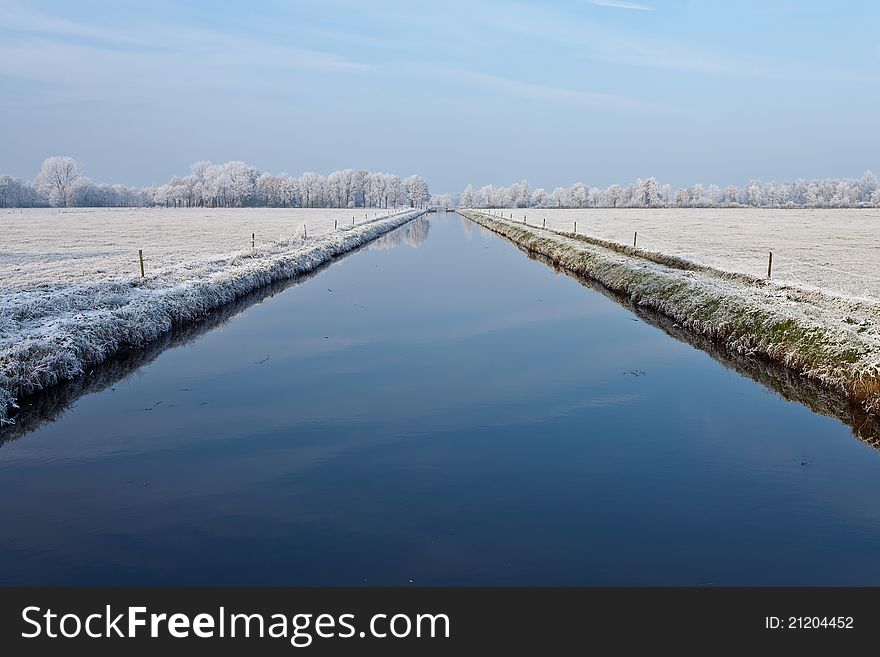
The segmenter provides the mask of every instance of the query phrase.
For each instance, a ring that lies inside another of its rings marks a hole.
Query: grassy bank
[[[869,414],[880,416],[880,308],[863,300],[845,298],[773,283],[694,264],[687,261],[583,236],[549,230],[491,216],[481,212],[462,210],[461,214],[510,240],[526,251],[539,254],[572,273],[587,277],[628,298],[635,304],[662,313],[684,328],[706,337],[735,353],[762,358],[785,366],[811,380],[836,390],[858,403]]]

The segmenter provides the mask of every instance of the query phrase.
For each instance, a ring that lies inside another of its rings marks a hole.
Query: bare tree
[[[84,179],[80,165],[70,156],[51,156],[44,161],[35,181],[35,185],[38,190],[47,196],[52,205],[64,207],[75,204],[75,192],[79,183]]]

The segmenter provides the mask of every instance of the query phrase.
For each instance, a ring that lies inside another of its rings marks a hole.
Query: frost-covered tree
[[[353,189],[354,203],[355,207],[367,207],[367,200],[369,191],[370,179],[370,172],[366,170],[359,170],[354,174]]]
[[[333,171],[327,178],[327,183],[326,188],[331,197],[333,206],[340,208],[354,207],[354,193],[355,173],[351,168],[339,171]]]
[[[605,191],[604,195],[603,206],[614,208],[621,206],[623,199],[623,191],[620,185],[616,184],[612,184]]]
[[[27,182],[11,176],[5,175],[0,177],[0,207],[10,207],[14,208],[33,207],[43,207],[48,205],[48,199],[31,184]]]
[[[452,208],[459,204],[457,204],[453,195],[449,193],[444,193],[442,194],[438,194],[432,195],[429,201],[432,206],[446,208]]]
[[[558,186],[549,196],[545,193],[531,195],[527,202],[532,206],[569,207],[728,207],[750,206],[755,207],[844,207],[878,206],[876,192],[880,184],[871,172],[866,172],[860,179],[797,180],[793,182],[762,182],[754,179],[741,188],[731,185],[722,190],[715,184],[705,188],[700,184],[678,189],[674,195],[669,184],[661,184],[653,177],[638,180],[623,187],[614,183],[604,190],[594,188],[588,189],[579,182],[566,189]],[[520,190],[528,183],[524,181],[507,187],[486,186],[473,195],[473,205],[480,207],[524,207],[526,202]]]
[[[875,175],[868,169],[863,175],[858,184],[858,188],[859,200],[865,202],[870,202],[874,193],[878,188],[878,181]]]
[[[556,207],[560,208],[565,206],[566,202],[566,190],[562,187],[556,187],[553,191],[551,197],[553,202]]]
[[[537,188],[532,192],[531,197],[531,207],[542,207],[545,205],[547,196],[544,188]]]
[[[321,194],[322,182],[319,176],[314,172],[305,172],[298,178],[298,185],[304,196],[304,207],[318,207]]]
[[[527,180],[523,180],[512,184],[507,195],[510,200],[510,206],[518,208],[529,207],[530,201],[531,200],[530,195],[529,184]]]
[[[641,207],[658,207],[661,203],[661,193],[660,186],[657,180],[653,176],[643,180],[637,180],[634,198],[635,204]]]
[[[494,188],[491,184],[483,186],[478,192],[477,197],[477,205],[480,207],[492,207],[492,204],[495,197],[495,192]]]
[[[764,187],[756,180],[751,180],[746,188],[747,200],[747,204],[755,206],[762,206],[767,197]]]
[[[690,195],[687,189],[682,188],[678,188],[675,192],[674,197],[674,202],[675,206],[680,207],[690,207]]]
[[[476,206],[476,196],[475,191],[473,185],[468,184],[461,196],[461,206],[467,208],[471,208]]]
[[[18,181],[10,176],[6,175],[0,177],[0,207],[11,207],[17,190]]]
[[[83,177],[81,166],[70,156],[53,156],[44,160],[40,171],[35,180],[35,187],[47,197],[53,206],[68,206],[73,205],[76,197],[75,192],[76,187]]]
[[[719,204],[721,196],[721,190],[717,185],[713,184],[708,187],[706,192],[705,197],[707,204],[712,207],[717,207]]]
[[[588,206],[588,194],[586,186],[582,182],[577,182],[571,185],[567,193],[568,203],[572,208],[583,208]]]
[[[403,194],[410,207],[418,207],[428,202],[430,195],[427,183],[421,176],[413,175],[406,178],[403,183]]]
[[[76,161],[68,157],[56,156],[47,159],[32,184],[7,176],[0,177],[0,207],[20,207],[52,205],[122,206],[160,204],[172,207],[232,207],[255,206],[290,207],[389,207],[422,205],[431,198],[427,183],[421,176],[413,175],[403,180],[394,174],[346,169],[323,175],[308,171],[298,178],[283,173],[276,176],[240,161],[217,164],[201,160],[193,164],[189,174],[173,177],[162,185],[140,188],[123,185],[97,184],[85,177]],[[819,208],[880,207],[880,184],[869,170],[859,178],[799,180],[784,182],[751,180],[744,187],[728,186],[722,191],[714,184],[705,189],[699,183],[672,194],[669,184],[660,184],[653,176],[622,186],[614,183],[605,189],[589,188],[577,181],[568,188],[556,187],[549,196],[543,188],[531,193],[527,180],[513,183],[509,187],[486,185],[477,192],[470,184],[461,195],[460,202],[467,207],[658,207],[667,206],[690,207],[812,207]]]
[[[721,203],[726,206],[733,206],[738,203],[737,199],[739,195],[739,189],[735,186],[730,185],[725,188],[723,193]]]

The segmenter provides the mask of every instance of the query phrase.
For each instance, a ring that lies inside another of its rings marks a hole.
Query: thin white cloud
[[[852,71],[829,67],[814,63],[808,65],[801,61],[747,53],[717,52],[695,46],[691,43],[615,27],[545,5],[512,5],[507,12],[478,12],[475,17],[485,29],[547,41],[569,48],[572,53],[592,60],[642,68],[690,72],[711,75],[726,75],[758,79],[850,81],[863,84],[868,79],[863,71]]]
[[[621,9],[643,11],[655,11],[654,7],[646,5],[616,0],[590,0],[591,3],[595,5]]]
[[[363,71],[372,68],[369,64],[352,61],[340,54],[297,47],[265,39],[246,37],[203,28],[166,26],[148,30],[139,24],[135,30],[129,26],[97,26],[51,16],[25,8],[19,4],[13,3],[4,8],[4,23],[1,27],[13,31],[13,35],[0,41],[0,70],[11,76],[72,82],[78,62],[88,61],[94,69],[81,71],[83,83],[100,76],[106,70],[116,71],[115,60],[122,58],[142,69],[162,66],[167,71],[192,68],[198,63],[209,69],[224,67],[241,70],[282,69],[324,71]],[[57,62],[66,62],[64,67],[53,66],[47,59],[49,50]]]
[[[140,37],[125,30],[103,29],[52,15],[28,9],[18,3],[9,3],[2,6],[3,18],[2,27],[7,30],[37,34],[90,39],[96,41],[107,43],[133,45],[146,45]]]
[[[538,83],[530,82],[468,70],[435,68],[428,66],[417,67],[419,74],[472,83],[483,89],[490,89],[503,95],[545,102],[565,103],[587,108],[612,111],[628,111],[663,114],[688,114],[689,110],[667,104],[609,93],[573,89]]]
[[[644,109],[646,104],[641,101],[617,95],[598,92],[575,90],[537,83],[526,82],[508,78],[473,72],[465,72],[461,76],[476,82],[510,94],[537,100],[567,101],[588,107],[611,109]]]

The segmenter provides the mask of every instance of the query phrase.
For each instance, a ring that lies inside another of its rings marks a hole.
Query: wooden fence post
[[[637,231],[634,232],[633,247],[635,248],[637,245]]]
[[[138,251],[140,266],[140,274],[142,279],[145,278],[144,262],[143,257],[143,253],[142,249],[139,249]]]
[[[771,279],[772,273],[772,267],[773,255],[772,250],[769,254],[768,267],[767,276],[768,280]]]

